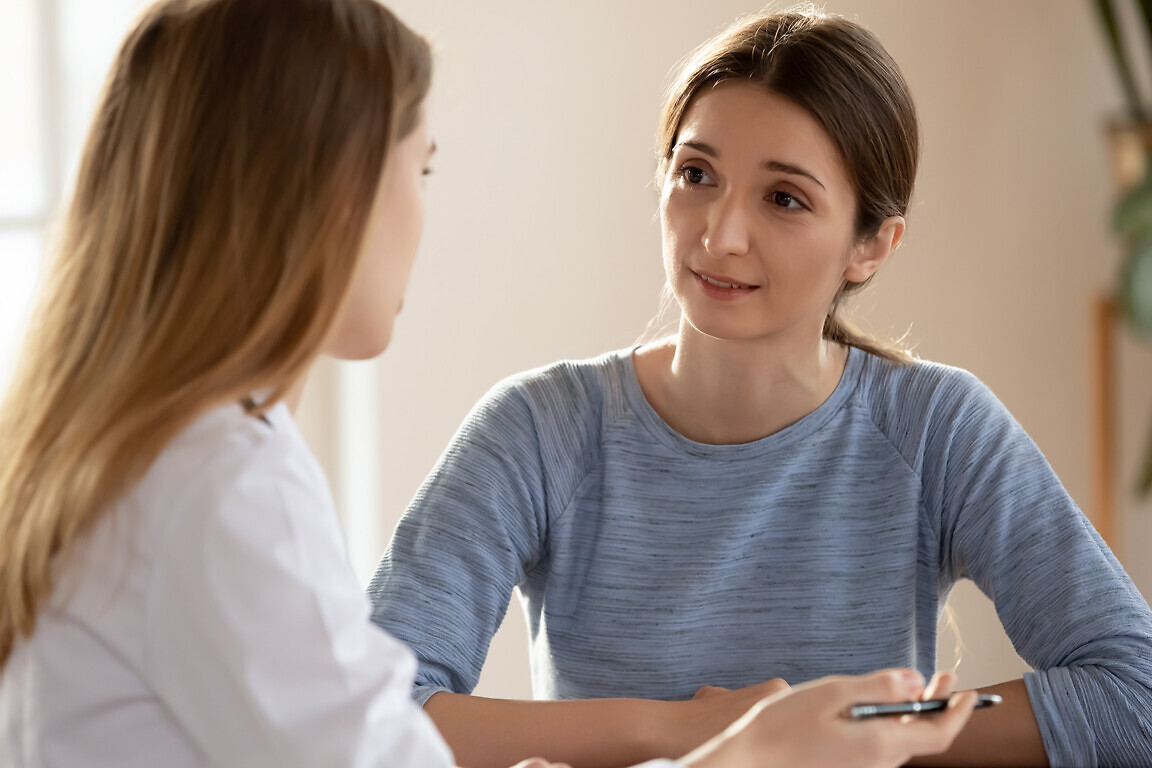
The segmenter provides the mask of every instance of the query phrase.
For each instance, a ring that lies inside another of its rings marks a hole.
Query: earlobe
[[[844,272],[844,279],[850,282],[859,283],[864,282],[874,275],[900,243],[905,230],[905,219],[901,216],[892,216],[884,220],[875,235],[857,246]]]

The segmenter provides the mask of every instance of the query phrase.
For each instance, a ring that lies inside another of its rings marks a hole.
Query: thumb
[[[925,688],[924,678],[918,671],[911,669],[889,669],[876,672],[856,678],[847,678],[852,682],[845,694],[854,697],[852,702],[887,703],[916,699],[920,698]]]

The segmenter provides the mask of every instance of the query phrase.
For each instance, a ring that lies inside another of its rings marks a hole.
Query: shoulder
[[[869,415],[873,423],[904,456],[911,466],[918,468],[923,464],[925,455],[948,450],[958,436],[965,442],[982,443],[996,439],[995,435],[1019,429],[1015,421],[991,390],[973,374],[961,368],[920,359],[904,364],[893,363],[867,353],[863,362],[856,396],[859,404]]]
[[[904,415],[939,416],[953,415],[960,411],[1002,408],[998,400],[988,387],[973,374],[964,369],[936,362],[918,359],[902,364],[893,362],[865,353],[859,389],[860,397],[875,414],[886,420]]]
[[[298,509],[327,508],[331,504],[324,477],[296,429],[285,406],[277,405],[264,418],[249,416],[241,406],[229,404],[203,414],[171,440],[149,468],[132,495],[145,510],[163,519],[164,528],[199,527],[227,522],[238,517],[258,517],[261,511],[274,511],[279,515]]]
[[[212,569],[224,569],[264,552],[304,552],[295,542],[334,542],[339,552],[339,530],[326,481],[282,405],[274,408],[266,421],[248,416],[239,404],[229,404],[201,414],[167,443],[142,476],[116,499],[85,538],[69,577],[85,591],[74,593],[65,589],[63,600],[78,594],[77,606],[97,606],[102,599],[118,599],[124,578],[138,579],[152,606],[156,596],[176,582],[201,584]]]
[[[591,358],[576,360],[562,360],[510,376],[495,385],[489,394],[490,397],[518,396],[530,402],[541,405],[558,404],[570,405],[585,402],[601,402],[618,390],[625,356],[630,354],[630,350],[616,350]]]
[[[464,474],[475,481],[493,476],[518,478],[555,500],[567,499],[590,470],[598,464],[605,427],[619,417],[624,408],[623,388],[631,351],[621,350],[582,360],[564,360],[516,374],[499,382],[477,403],[462,424],[432,475],[437,478]]]
[[[276,455],[287,453],[289,448],[287,437],[274,427],[270,419],[250,416],[239,404],[230,404],[214,408],[199,416],[173,438],[156,458],[145,476],[145,482],[166,484],[177,483],[193,483],[198,480],[215,479],[258,467]]]
[[[172,440],[132,498],[137,518],[146,522],[139,528],[152,555],[148,611],[155,621],[169,615],[166,604],[177,599],[197,605],[186,610],[215,616],[216,608],[236,604],[240,587],[261,591],[272,585],[284,595],[291,588],[304,593],[321,590],[343,578],[348,565],[342,534],[326,480],[283,404],[267,412],[265,419],[248,416],[240,407],[226,407],[206,414]]]
[[[159,461],[171,461],[177,456],[225,457],[233,459],[250,455],[254,452],[268,449],[284,441],[284,435],[274,427],[270,416],[260,417],[249,415],[239,403],[217,406],[199,416],[172,439]]]
[[[598,425],[621,410],[623,382],[629,350],[616,350],[591,358],[576,360],[563,360],[512,375],[495,384],[473,409],[468,422],[482,421],[486,426],[499,428],[503,425],[529,427],[543,437],[557,431],[568,431],[575,427]]]
[[[861,380],[865,391],[873,397],[882,398],[885,394],[926,401],[941,398],[961,398],[988,390],[977,377],[965,369],[933,361],[918,358],[906,363],[895,363],[868,353],[862,353],[864,357]]]

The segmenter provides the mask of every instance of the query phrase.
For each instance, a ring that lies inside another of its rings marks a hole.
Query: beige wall
[[[633,342],[654,312],[662,278],[650,178],[652,134],[666,71],[695,45],[756,3],[733,0],[491,0],[393,0],[392,7],[440,46],[431,127],[440,147],[428,193],[428,231],[393,346],[372,372],[378,377],[379,485],[385,536],[473,402],[504,375],[564,357],[583,357]],[[904,69],[918,102],[924,134],[924,158],[908,239],[859,309],[873,329],[897,335],[909,330],[919,355],[969,368],[989,384],[1033,436],[1081,506],[1090,503],[1087,343],[1089,299],[1110,280],[1118,254],[1106,227],[1112,198],[1101,123],[1121,102],[1084,0],[838,0],[827,8],[859,19],[878,34]],[[976,685],[1018,675],[1021,669],[986,599],[962,587],[956,600],[965,644],[961,683]],[[1128,479],[1152,418],[1152,346],[1123,346],[1123,471]],[[480,693],[528,697],[524,622],[516,608],[495,642]],[[339,489],[341,459],[333,433],[337,368],[327,365],[311,383],[301,420]],[[1152,538],[1152,504],[1127,505],[1118,549],[1145,594],[1152,594],[1152,566],[1142,552]],[[360,551],[378,549],[383,543],[359,542]],[[942,662],[952,658],[947,639]]]

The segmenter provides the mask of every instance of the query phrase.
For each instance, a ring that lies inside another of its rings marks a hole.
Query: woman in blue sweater
[[[942,763],[969,765],[1152,765],[1152,617],[1148,605],[1066,492],[1035,445],[985,386],[964,371],[922,361],[857,334],[839,313],[845,297],[868,283],[903,237],[918,161],[918,127],[911,95],[898,68],[872,34],[850,21],[811,11],[751,16],[704,45],[687,63],[667,98],[661,120],[657,178],[666,278],[682,312],[679,331],[669,340],[526,373],[502,382],[475,408],[405,514],[371,585],[375,622],[413,647],[420,662],[415,694],[464,763],[481,768],[539,752],[580,765],[611,765],[642,757],[678,754],[709,737],[767,691],[823,676],[905,665],[933,672],[938,617],[954,582],[969,577],[991,598],[1016,649],[1035,671],[987,689],[1004,697],[1003,707],[975,714]],[[470,696],[513,588],[519,588],[529,618],[535,698],[562,701],[510,702]]]

